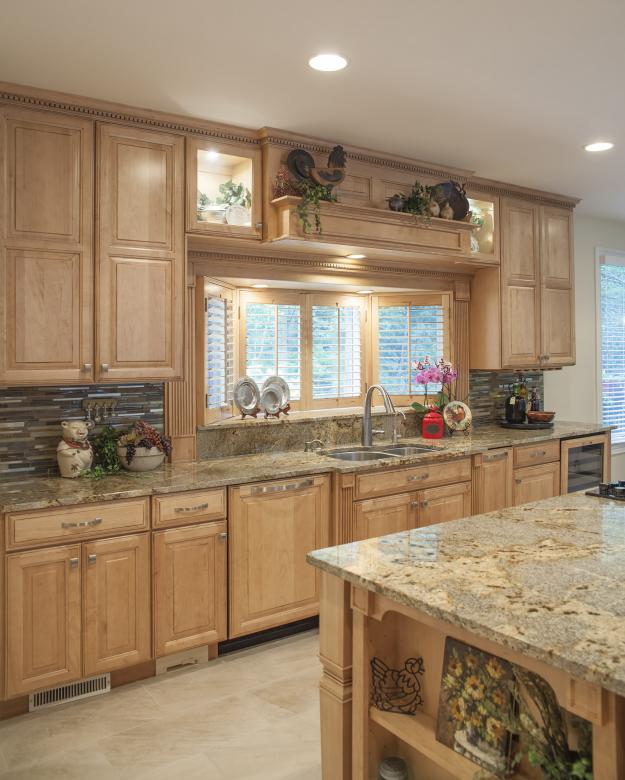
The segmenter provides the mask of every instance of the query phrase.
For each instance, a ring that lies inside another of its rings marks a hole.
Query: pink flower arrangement
[[[422,412],[432,409],[442,410],[453,397],[452,384],[457,378],[458,374],[451,363],[442,358],[432,363],[428,355],[421,361],[415,361],[412,366],[415,371],[415,383],[424,387],[425,405],[417,403],[411,404],[417,411]],[[441,385],[438,394],[437,403],[429,405],[428,400],[428,387],[431,384]]]

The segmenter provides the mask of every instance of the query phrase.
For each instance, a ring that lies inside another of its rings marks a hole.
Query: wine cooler
[[[610,482],[610,433],[563,440],[561,444],[561,494],[591,489],[603,482]]]

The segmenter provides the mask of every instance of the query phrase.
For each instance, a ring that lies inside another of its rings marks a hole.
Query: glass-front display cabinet
[[[214,142],[210,139],[191,139],[187,140],[187,231],[245,238],[262,238],[262,226],[261,153],[259,149],[247,144],[232,144],[225,142]]]
[[[500,259],[499,248],[499,229],[498,198],[494,196],[490,197],[482,193],[473,195],[468,187],[467,192],[471,213],[471,221],[478,226],[472,233],[472,255],[478,260],[487,262],[498,263]]]

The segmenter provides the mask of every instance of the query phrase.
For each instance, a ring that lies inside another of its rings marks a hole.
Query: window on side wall
[[[598,285],[600,320],[599,342],[600,358],[600,413],[603,424],[618,426],[612,433],[612,443],[625,445],[625,254],[611,253],[607,252],[599,255],[598,274]]]

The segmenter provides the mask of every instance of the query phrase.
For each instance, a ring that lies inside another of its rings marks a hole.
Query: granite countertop
[[[317,551],[307,556],[312,564],[343,579],[544,662],[625,696],[625,505],[576,493],[460,520]]]
[[[346,462],[318,454],[299,451],[285,452],[268,452],[187,463],[169,464],[147,474],[134,474],[125,472],[99,480],[51,478],[22,478],[14,482],[0,482],[0,512],[21,511],[166,493],[178,492],[330,472],[351,473],[464,457],[496,448],[592,434],[609,428],[591,424],[560,422],[546,430],[524,431],[505,429],[495,425],[488,425],[475,429],[468,437],[461,434],[439,440],[402,439],[403,442],[431,447],[430,451],[416,455],[365,462]]]

